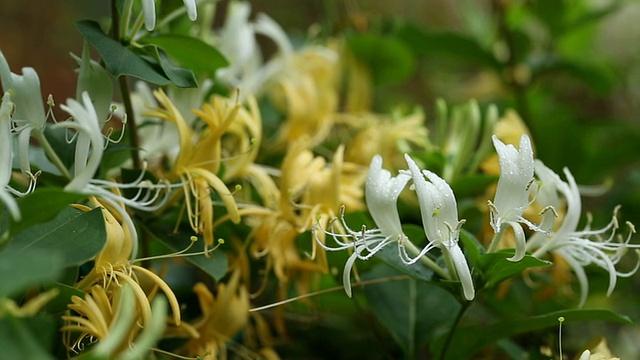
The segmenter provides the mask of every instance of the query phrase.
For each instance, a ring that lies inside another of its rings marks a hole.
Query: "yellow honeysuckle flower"
[[[201,316],[190,324],[185,324],[180,328],[173,329],[171,336],[188,336],[192,338],[177,351],[178,354],[186,356],[196,356],[202,359],[215,359],[226,358],[227,344],[231,339],[247,325],[249,318],[249,295],[247,289],[240,282],[240,271],[235,270],[227,283],[221,283],[217,285],[215,295],[202,283],[196,284],[193,290],[198,298],[201,312]]]
[[[85,337],[93,338],[99,340],[108,335],[111,316],[121,290],[125,284],[131,288],[137,309],[138,319],[132,327],[144,327],[151,323],[152,315],[151,300],[155,291],[145,291],[140,283],[139,277],[145,277],[153,286],[161,289],[167,297],[173,315],[172,321],[179,325],[181,321],[180,306],[171,288],[157,275],[150,270],[140,266],[132,264],[129,260],[132,249],[132,240],[126,222],[122,223],[122,219],[117,219],[118,213],[107,203],[103,203],[94,197],[89,199],[94,207],[101,207],[107,234],[107,241],[102,251],[96,256],[93,269],[74,286],[80,290],[88,293],[86,299],[74,298],[68,308],[80,314],[64,318],[70,322],[61,329],[66,332],[79,330],[80,334],[70,347],[78,347]],[[91,207],[83,205],[75,205],[80,210],[89,211]],[[131,341],[139,329],[132,329]]]
[[[236,223],[240,221],[237,205],[232,192],[218,175],[223,157],[222,136],[236,119],[241,108],[239,104],[232,105],[227,101],[223,101],[215,97],[210,104],[205,104],[202,110],[194,112],[200,116],[207,126],[197,137],[187,124],[182,115],[162,90],[155,90],[154,94],[158,101],[164,108],[156,108],[147,115],[172,122],[177,126],[180,140],[180,152],[171,171],[171,176],[182,181],[187,211],[190,224],[193,230],[203,235],[206,247],[213,245],[214,241],[213,232],[213,203],[210,196],[211,188],[219,195],[223,202],[232,221]]]
[[[380,155],[387,161],[391,163],[391,167],[397,169],[405,167],[405,160],[400,154],[411,151],[412,147],[423,149],[429,147],[428,131],[425,125],[424,113],[419,108],[406,115],[396,111],[389,115],[382,115],[370,113],[359,115],[345,114],[340,116],[340,121],[356,131],[356,133],[347,144],[345,159],[363,166],[368,166],[372,158],[376,155]]]
[[[281,145],[293,143],[302,136],[309,136],[312,145],[317,145],[325,140],[333,126],[338,104],[338,84],[340,65],[337,52],[330,47],[314,46],[305,49],[291,56],[280,77],[276,79],[277,87],[271,92],[275,104],[285,112],[285,121],[281,126],[277,144]]]

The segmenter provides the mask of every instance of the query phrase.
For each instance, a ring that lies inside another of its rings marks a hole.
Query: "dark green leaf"
[[[357,59],[368,66],[374,80],[378,84],[385,84],[401,82],[411,76],[415,68],[415,60],[411,51],[402,41],[391,37],[385,37],[368,34],[360,34],[352,36],[347,39],[347,45]]]
[[[84,20],[76,23],[77,28],[84,38],[96,48],[110,72],[117,77],[125,75],[133,76],[158,85],[168,85],[171,81],[162,74],[157,71],[147,62],[130,50],[104,33],[97,22],[88,20]]]
[[[144,39],[144,43],[155,45],[166,52],[169,57],[177,62],[181,65],[197,73],[202,73],[214,75],[217,69],[225,67],[230,64],[227,60],[217,49],[198,39],[192,37],[177,35],[171,35],[167,34]]]
[[[514,256],[515,249],[507,249],[496,252],[483,254],[478,260],[478,266],[485,280],[486,287],[491,287],[508,278],[519,275],[526,269],[534,267],[545,267],[553,264],[548,261],[539,259],[530,255],[525,255],[523,259],[517,262],[506,260]]]
[[[33,226],[22,231],[13,237],[6,248],[19,253],[31,249],[37,249],[52,253],[59,253],[63,255],[65,266],[77,266],[91,259],[103,248],[106,241],[106,233],[103,216],[100,209],[94,209],[88,212],[81,211],[71,207],[65,207],[54,220],[44,224]]]
[[[588,86],[594,91],[599,94],[604,94],[612,88],[613,84],[612,76],[604,67],[592,64],[560,59],[550,56],[539,61],[530,64],[534,78],[538,78],[544,76],[552,76],[565,75],[581,81]]]
[[[184,88],[190,88],[197,87],[197,82],[192,71],[178,67],[172,64],[164,53],[157,47],[153,45],[145,46],[145,49],[153,54],[153,62],[157,62],[164,72],[174,85]]]
[[[448,331],[452,324],[460,308],[460,304],[456,301],[455,297],[439,286],[411,279],[410,280],[386,282],[366,286],[363,290],[369,304],[375,315],[388,330],[394,339],[401,347],[409,359],[413,358],[419,348],[437,336]],[[362,277],[367,280],[400,275],[397,271],[384,264],[380,264]]]
[[[53,299],[46,304],[45,308],[47,313],[54,314],[58,314],[63,312],[67,309],[67,305],[71,303],[71,297],[75,295],[79,297],[84,298],[85,293],[77,288],[68,285],[57,283],[56,287],[59,291],[58,295]]]
[[[24,229],[37,224],[51,220],[56,216],[71,203],[77,202],[86,197],[86,195],[83,195],[67,192],[60,188],[47,187],[43,188],[38,188],[33,192],[26,196],[17,200],[22,214],[22,221],[11,224],[11,230],[12,234],[16,234]]]
[[[608,310],[592,309],[584,310],[575,309],[555,312],[543,315],[526,318],[508,320],[488,325],[481,325],[464,327],[457,329],[450,344],[464,344],[464,346],[450,346],[446,352],[446,356],[441,356],[446,339],[446,335],[441,336],[433,342],[431,347],[435,358],[444,359],[465,359],[470,358],[478,351],[484,347],[494,343],[500,339],[549,327],[558,326],[558,317],[564,317],[564,323],[602,321],[610,321],[624,323],[632,325],[634,323],[628,318]]]
[[[484,48],[474,39],[461,34],[445,32],[427,32],[412,25],[407,25],[400,30],[398,34],[399,38],[405,42],[412,49],[420,54],[432,57],[439,56],[443,56],[452,57],[458,60],[466,61],[474,65],[481,64],[499,70],[502,66],[500,62],[496,60],[490,51]]]
[[[469,261],[470,268],[474,268],[478,266],[479,260],[481,256],[484,252],[484,248],[474,235],[464,229],[461,229],[460,234],[459,240],[461,244],[464,251],[466,257]]]
[[[486,189],[490,185],[497,182],[498,176],[482,174],[465,174],[455,179],[451,186],[457,198],[461,198],[478,195]]]
[[[415,279],[431,282],[433,277],[433,271],[421,263],[419,261],[411,265],[406,265],[400,258],[398,252],[398,246],[395,244],[390,244],[377,252],[375,256],[380,259],[393,268],[404,274],[408,275]]]
[[[0,280],[0,298],[17,294],[33,286],[46,284],[55,281],[62,273],[64,266],[62,254],[55,252],[46,251],[41,249],[26,249],[23,251],[18,251],[14,249],[6,249],[0,253]]]

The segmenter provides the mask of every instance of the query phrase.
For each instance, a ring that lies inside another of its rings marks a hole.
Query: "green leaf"
[[[228,267],[228,260],[226,254],[219,249],[210,253],[209,257],[202,255],[187,256],[183,258],[213,277],[216,281],[221,279],[227,273]],[[191,242],[192,233],[174,233],[171,227],[159,225],[152,226],[147,229],[156,236],[160,242],[173,251],[180,251],[186,248]],[[197,243],[184,253],[184,255],[196,253],[203,251],[202,239],[199,239]]]
[[[371,308],[376,316],[403,350],[408,359],[414,358],[418,349],[440,334],[448,332],[461,306],[450,293],[438,286],[413,279],[379,283],[364,287],[364,293]],[[362,277],[367,280],[376,279],[399,275],[397,271],[384,264],[380,264]]]
[[[414,72],[415,66],[415,60],[411,51],[402,41],[392,37],[377,36],[372,34],[359,34],[347,38],[347,45],[357,59],[361,61],[369,67],[374,81],[378,84],[387,84],[400,82],[408,78]]]
[[[83,195],[67,192],[60,188],[47,187],[43,188],[38,188],[33,192],[24,197],[18,199],[18,204],[23,215],[22,221],[11,224],[11,230],[12,234],[16,234],[24,229],[32,226],[52,219],[70,204],[81,200],[87,196]]]
[[[48,314],[59,314],[63,312],[68,309],[67,307],[71,302],[71,297],[75,295],[79,297],[84,298],[85,294],[84,292],[74,287],[67,285],[58,283],[55,287],[60,291],[57,296],[46,304],[45,308]]]
[[[398,246],[395,244],[390,244],[378,251],[374,256],[380,259],[393,268],[402,273],[410,276],[415,279],[428,282],[432,282],[433,276],[433,271],[418,261],[415,263],[407,266],[400,258],[398,254]],[[420,239],[424,238],[424,230],[420,226],[409,224],[403,226],[404,233],[411,239]]]
[[[492,54],[490,50],[484,49],[475,39],[457,33],[441,32],[427,32],[413,25],[406,25],[398,33],[399,38],[405,42],[410,48],[420,54],[432,57],[442,55],[464,61],[468,62],[474,65],[481,64],[497,70],[501,69],[502,65]]]
[[[486,287],[491,287],[508,278],[519,275],[526,269],[534,267],[545,267],[553,264],[548,261],[539,259],[530,255],[525,255],[523,259],[517,262],[506,260],[514,256],[515,249],[505,249],[497,252],[484,254],[479,257],[477,264],[484,278]]]
[[[55,359],[51,354],[53,347],[53,335],[56,331],[56,320],[50,317],[18,318],[8,316],[0,318],[0,349],[2,349],[2,358],[7,359]]]
[[[198,39],[187,36],[166,34],[144,39],[142,43],[155,45],[159,48],[165,51],[170,58],[176,61],[181,65],[197,73],[202,73],[210,75],[214,75],[217,69],[225,67],[229,65],[228,60],[217,49]]]
[[[76,99],[80,100],[82,97],[82,93],[86,91],[90,97],[97,113],[99,121],[106,121],[111,110],[111,104],[113,97],[113,84],[106,70],[97,62],[91,59],[88,44],[85,40],[83,47],[82,57],[80,58],[72,54],[72,56],[79,65],[77,86],[76,93]]]
[[[454,346],[447,349],[446,356],[441,357],[447,334],[442,335],[433,342],[431,346],[434,358],[443,359],[463,359],[472,358],[477,351],[501,339],[549,327],[558,326],[558,317],[564,317],[566,323],[600,321],[613,321],[633,325],[632,321],[628,318],[608,310],[594,309],[582,310],[578,309],[560,311],[542,315],[518,319],[512,319],[488,325],[480,325],[458,328],[454,334],[450,344],[464,344],[464,346]]]
[[[36,249],[48,252],[63,254],[65,266],[79,265],[93,258],[104,246],[106,242],[106,233],[103,216],[99,207],[88,212],[81,211],[71,207],[66,207],[54,220],[44,224],[33,226],[24,230],[13,237],[6,248],[19,253],[31,249]]]
[[[459,241],[463,244],[462,245],[465,255],[469,261],[470,268],[475,268],[478,266],[479,260],[481,256],[484,252],[484,248],[474,235],[462,228],[460,231]]]
[[[172,64],[164,53],[156,46],[150,45],[145,47],[145,50],[152,54],[153,60],[147,59],[148,62],[157,64],[161,67],[165,74],[171,81],[176,86],[184,88],[190,88],[197,87],[197,82],[192,71],[178,67]]]
[[[124,75],[133,76],[158,85],[167,85],[172,82],[166,77],[157,71],[147,62],[130,50],[104,33],[97,22],[89,20],[84,20],[76,23],[76,26],[82,35],[98,52],[102,58],[108,69],[114,76],[119,77]]]
[[[20,251],[13,249],[6,249],[0,253],[0,289],[0,298],[17,294],[33,286],[46,284],[55,281],[62,274],[64,265],[62,254],[33,248]]]

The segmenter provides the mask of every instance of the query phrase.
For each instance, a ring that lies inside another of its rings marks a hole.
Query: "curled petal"
[[[460,247],[459,246],[455,246],[449,249],[451,258],[453,262],[457,275],[461,282],[465,298],[469,301],[473,300],[475,296],[475,292],[473,283],[469,267],[466,259]]]

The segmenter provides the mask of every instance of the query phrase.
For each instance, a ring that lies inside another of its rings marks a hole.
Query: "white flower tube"
[[[460,229],[465,220],[458,221],[457,205],[455,197],[451,188],[444,180],[434,173],[427,170],[420,172],[419,168],[409,155],[404,154],[412,176],[416,193],[418,197],[424,230],[430,245],[437,247],[443,252],[444,256],[449,258],[453,265],[453,269],[449,269],[450,272],[455,273],[461,282],[465,298],[471,301],[475,296],[474,286],[467,261],[458,243]]]

